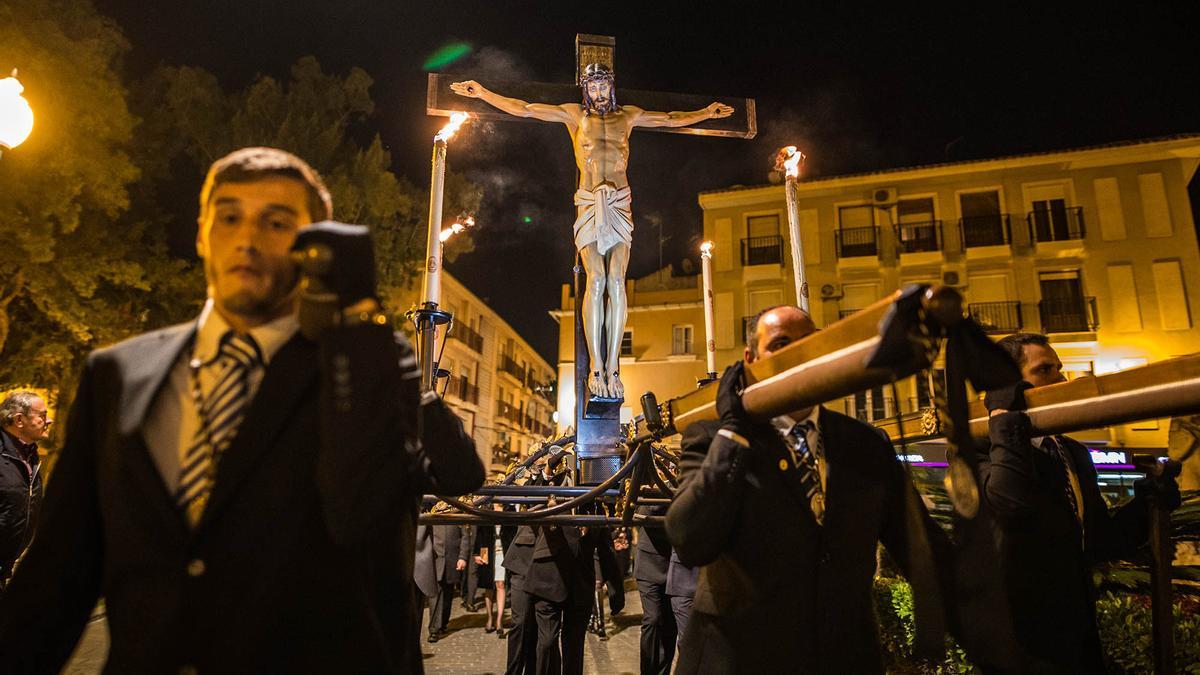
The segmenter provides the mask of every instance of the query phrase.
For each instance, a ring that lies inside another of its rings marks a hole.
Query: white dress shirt
[[[182,455],[200,430],[200,420],[196,404],[193,400],[190,372],[193,362],[199,365],[199,381],[202,394],[210,393],[230,359],[218,358],[221,338],[231,327],[215,308],[210,297],[198,317],[196,334],[190,348],[181,354],[151,405],[143,429],[143,438],[170,494],[174,494],[178,486]],[[249,382],[249,393],[252,400],[272,358],[298,331],[299,325],[296,315],[290,314],[250,330],[263,358],[264,368],[255,369]]]

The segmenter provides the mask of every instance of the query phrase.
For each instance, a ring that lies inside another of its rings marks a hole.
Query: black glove
[[[739,360],[727,368],[721,378],[718,387],[715,405],[723,428],[729,429],[744,436],[751,426],[751,422],[742,403],[741,396],[744,385],[744,363]]]
[[[303,228],[299,233],[292,249],[297,255],[302,274],[324,287],[321,291],[336,294],[338,307],[344,308],[367,298],[376,298],[375,258],[368,228],[360,225],[351,225],[330,221],[322,221]]]
[[[1182,497],[1177,483],[1174,477],[1170,475],[1163,475],[1159,476],[1147,476],[1134,482],[1134,488],[1135,496],[1151,501],[1155,505],[1171,511],[1179,508],[1182,503]]]
[[[1011,411],[1025,410],[1027,406],[1024,396],[1025,391],[1033,387],[1030,383],[1022,380],[1012,385],[987,391],[984,400],[985,406],[989,413],[997,409]]]

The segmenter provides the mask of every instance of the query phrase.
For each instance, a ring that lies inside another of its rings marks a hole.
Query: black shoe
[[[501,639],[505,639],[507,636],[507,632],[504,628],[500,628],[496,631],[497,633],[497,637]]]
[[[428,636],[427,641],[429,643],[436,643],[441,638],[440,633],[432,633]]]

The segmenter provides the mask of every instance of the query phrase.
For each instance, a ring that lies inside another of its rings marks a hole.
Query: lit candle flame
[[[467,217],[461,222],[456,222],[441,231],[439,235],[440,242],[444,243],[452,237],[475,225],[475,221],[473,217]]]
[[[444,142],[449,140],[461,127],[469,117],[469,114],[464,112],[456,112],[451,115],[448,123],[439,131],[435,137],[435,141],[440,141]]]
[[[798,178],[801,164],[806,159],[805,155],[794,146],[786,146],[780,150],[778,163],[782,165],[785,175],[790,178]]]
[[[713,241],[706,241],[701,244],[700,249],[701,253],[703,257],[711,257],[711,253],[713,248]]]

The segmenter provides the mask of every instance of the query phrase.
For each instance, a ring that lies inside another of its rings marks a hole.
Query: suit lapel
[[[297,334],[279,350],[267,368],[262,382],[235,437],[218,464],[216,479],[209,502],[197,527],[202,528],[218,514],[236,492],[238,486],[270,448],[286,422],[291,420],[293,410],[315,382],[318,370],[315,366],[319,357],[317,345]]]
[[[152,459],[144,437],[144,423],[153,402],[164,385],[182,353],[194,338],[196,324],[188,323],[166,329],[156,334],[157,342],[139,350],[121,364],[123,386],[130,396],[119,408],[119,436],[122,440],[122,454],[128,461],[130,480],[139,484],[148,497],[152,509],[181,534],[186,532],[186,525],[165,485],[157,466]]]

